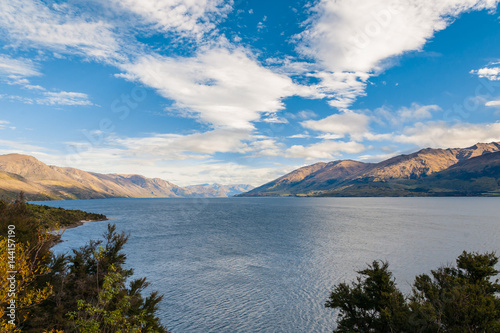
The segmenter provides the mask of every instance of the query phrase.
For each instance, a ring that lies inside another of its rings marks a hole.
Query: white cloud
[[[113,0],[113,2],[122,8],[138,15],[142,21],[152,25],[154,29],[169,33],[175,31],[181,34],[195,37],[199,37],[209,32],[215,28],[215,23],[225,17],[232,8],[231,5],[222,0],[143,0],[139,1],[133,0]]]
[[[289,122],[288,121],[286,118],[279,117],[276,113],[265,113],[263,117],[261,119],[262,122],[271,123],[280,123],[284,124]]]
[[[0,94],[0,99],[6,99],[12,101],[18,101],[27,104],[34,104],[34,103],[33,99],[27,97],[15,95],[12,95]]]
[[[31,60],[27,59],[14,59],[6,55],[0,55],[0,75],[5,75],[18,77],[37,76],[42,75],[37,69],[35,65]]]
[[[148,137],[139,138],[113,139],[111,143],[126,150],[126,155],[131,156],[146,156],[168,160],[199,159],[205,159],[216,153],[238,152],[242,153],[248,150],[248,146],[241,141],[250,140],[251,136],[249,131],[229,129],[217,129],[207,132],[184,135],[168,134],[158,134]]]
[[[318,117],[318,116],[314,111],[310,110],[303,110],[297,113],[297,117],[300,119],[309,119]]]
[[[39,87],[40,92],[43,97],[33,98],[15,95],[0,95],[0,99],[6,99],[12,101],[16,101],[21,102],[27,104],[34,104],[55,106],[59,105],[76,106],[87,106],[94,105],[90,100],[87,94],[83,93],[75,92],[65,92],[67,91],[51,92],[45,91],[44,87]],[[32,86],[28,85],[28,89]]]
[[[417,103],[412,103],[410,107],[402,107],[395,111],[394,111],[389,107],[383,106],[374,110],[372,117],[372,119],[380,124],[385,124],[389,123],[393,126],[397,125],[401,125],[410,122],[414,122],[420,120],[432,118],[434,112],[438,112],[443,110],[437,105],[421,105]]]
[[[250,184],[256,186],[266,183],[296,169],[296,166],[288,166],[256,167],[233,162],[212,162],[189,166],[170,166],[168,173],[165,173],[162,177],[182,186],[206,183],[233,184]]]
[[[164,97],[174,100],[178,109],[184,109],[190,113],[195,113],[201,121],[211,124],[215,127],[224,127],[244,129],[250,129],[254,127],[251,123],[260,119],[261,113],[268,112],[277,112],[284,108],[281,98],[295,94],[297,89],[290,78],[284,75],[277,74],[261,66],[247,55],[244,51],[239,49],[231,51],[223,48],[218,48],[199,53],[196,57],[184,58],[172,58],[155,55],[146,55],[140,58],[137,62],[123,66],[127,73],[121,76],[132,80],[136,79],[149,86],[156,88]]]
[[[486,104],[485,102],[485,106],[495,107],[500,106],[500,100],[496,100],[492,101],[488,101]]]
[[[0,121],[0,130],[5,129],[10,123],[9,121],[1,120]]]
[[[397,151],[393,152],[387,153],[384,154],[370,155],[363,155],[358,158],[359,161],[362,161],[366,163],[375,163],[387,160],[388,159],[401,154],[401,152]]]
[[[44,97],[36,99],[36,103],[44,105],[57,105],[80,106],[88,106],[93,104],[89,99],[87,94],[76,92],[71,92],[62,91],[58,92],[43,92]]]
[[[284,145],[271,138],[266,138],[259,140],[255,140],[249,144],[249,151],[253,151],[255,153],[250,157],[273,156],[283,156],[283,151]]]
[[[230,152],[253,153],[257,156],[276,156],[281,146],[273,139],[263,136],[253,136],[248,132],[215,130],[210,132],[185,135],[160,134],[140,138],[127,138],[121,139],[114,137],[103,140],[102,145],[94,146],[88,143],[78,142],[69,143],[67,155],[53,156],[49,159],[44,159],[45,162],[57,165],[76,167],[83,170],[105,173],[141,174],[150,177],[159,177],[181,186],[205,183],[219,183],[223,184],[246,183],[258,185],[276,178],[297,168],[293,166],[265,167],[254,166],[252,159],[246,159],[253,165],[247,165],[234,162],[223,162],[213,159],[211,155],[220,152]]]
[[[340,139],[344,137],[344,135],[334,134],[326,133],[328,134],[323,134],[316,137],[316,138],[326,140],[335,140]]]
[[[225,162],[208,160],[190,161],[189,165],[182,161],[173,161],[155,160],[143,157],[129,157],[121,155],[119,150],[109,149],[101,149],[83,153],[78,156],[72,155],[43,158],[44,162],[60,166],[67,166],[76,167],[83,170],[104,173],[139,174],[149,177],[158,177],[180,186],[208,183],[231,184],[251,184],[257,186],[277,178],[294,170],[297,166],[261,166],[249,165],[233,162]]]
[[[369,72],[383,68],[383,61],[391,57],[415,50],[421,50],[427,40],[431,38],[436,31],[443,30],[457,17],[465,11],[486,9],[495,10],[499,0],[373,0],[369,1],[361,0],[321,0],[313,9],[316,13],[316,17],[310,21],[310,27],[301,35],[302,39],[299,49],[305,54],[321,62],[329,71],[354,71]]]
[[[34,156],[41,153],[46,150],[46,148],[34,145],[30,143],[8,140],[0,139],[0,154],[4,154],[15,153],[32,155]]]
[[[99,59],[110,59],[116,57],[119,46],[110,24],[90,18],[80,17],[70,11],[66,5],[46,5],[41,1],[26,0],[21,2],[17,1],[3,1],[0,13],[0,29],[15,43],[20,43],[30,47],[39,46],[47,47],[57,51],[68,52],[75,52]]]
[[[380,0],[319,0],[312,9],[313,16],[306,21],[308,25],[305,31],[295,37],[298,41],[297,48],[299,52],[315,61],[315,71],[312,75],[319,79],[320,83],[316,85],[316,98],[322,97],[333,98],[328,102],[331,106],[342,109],[349,107],[356,98],[365,94],[366,83],[369,77],[390,66],[393,58],[410,51],[419,51],[436,32],[444,29],[460,14],[471,10],[496,9],[499,0]],[[288,65],[287,68],[299,68]]]
[[[341,109],[345,109],[353,103],[357,97],[365,95],[366,83],[370,76],[369,74],[361,72],[339,72],[319,71],[308,74],[308,76],[319,79],[319,83],[308,87],[311,92],[311,97],[318,98],[329,98],[328,105]],[[308,96],[305,92],[304,96]]]
[[[297,134],[290,136],[289,136],[286,138],[293,139],[297,139],[310,138],[310,136],[307,132],[305,133]]]
[[[425,119],[432,118],[432,112],[443,110],[439,106],[435,105],[428,105],[422,106],[416,103],[412,103],[411,107],[403,107],[399,109],[397,113],[400,120],[405,122],[410,121]]]
[[[285,156],[289,158],[304,158],[307,160],[328,159],[332,159],[338,156],[342,153],[349,153],[354,154],[359,153],[365,150],[365,146],[359,143],[352,141],[353,142],[331,141],[323,141],[308,146],[298,145],[294,145],[287,149]]]
[[[482,78],[487,78],[490,80],[500,80],[500,67],[486,67],[478,70],[474,70],[469,73],[477,75]]]
[[[479,142],[496,142],[500,141],[500,123],[482,124],[474,124],[466,123],[451,125],[444,122],[430,122],[426,123],[418,123],[411,127],[406,128],[402,134],[393,136],[394,142],[411,143],[423,147],[441,148],[460,147],[464,147],[472,145]]]
[[[356,113],[351,111],[346,112],[332,115],[320,120],[308,120],[300,123],[302,126],[306,128],[334,135],[336,138],[340,138],[346,135],[355,136],[357,137],[367,132],[368,132],[368,125],[371,118],[363,114]]]

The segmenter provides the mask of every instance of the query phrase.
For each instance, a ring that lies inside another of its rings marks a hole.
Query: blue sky
[[[177,0],[43,1],[2,1],[0,24],[0,154],[16,152],[35,156],[45,163],[107,173],[136,173],[168,180],[179,185],[206,183],[247,183],[259,185],[303,165],[339,159],[352,159],[373,162],[426,147],[466,147],[478,142],[500,141],[500,20],[497,0],[368,0],[269,1]]]

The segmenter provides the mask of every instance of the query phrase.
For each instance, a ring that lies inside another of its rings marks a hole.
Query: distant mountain
[[[471,147],[465,148],[435,149],[424,149],[409,155],[400,155],[378,163],[366,163],[349,160],[344,160],[325,163],[318,163],[298,169],[275,180],[240,195],[243,196],[404,196],[465,195],[500,195],[500,168],[498,163],[500,156],[500,143],[479,143]]]
[[[144,197],[205,197],[228,196],[232,193],[236,194],[251,189],[243,185],[238,192],[238,185],[232,185],[226,190],[218,192],[203,190],[196,188],[184,188],[158,178],[149,178],[139,175],[102,174],[84,171],[73,168],[49,166],[31,156],[16,154],[0,155],[0,196],[14,197],[20,191],[25,192],[28,200],[52,200],[104,198],[123,197],[127,198]],[[218,186],[224,189],[224,184]]]
[[[215,183],[213,184],[206,184],[187,186],[186,189],[194,192],[197,196],[204,197],[229,197],[233,196],[252,190],[255,186],[245,184],[227,185],[223,185]]]

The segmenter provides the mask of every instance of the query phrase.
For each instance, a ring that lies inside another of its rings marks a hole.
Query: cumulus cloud
[[[464,123],[452,125],[444,122],[430,122],[426,123],[418,123],[411,127],[406,128],[402,134],[393,136],[393,141],[404,143],[411,143],[423,147],[441,148],[458,147],[466,147],[479,142],[496,142],[500,141],[500,123],[482,124],[476,124]]]
[[[478,70],[474,70],[469,73],[477,75],[482,78],[486,78],[490,80],[500,80],[500,67],[486,67]]]
[[[160,94],[167,98],[174,100],[178,109],[183,109],[190,113],[194,113],[202,121],[217,127],[226,127],[244,129],[254,128],[251,122],[258,121],[262,113],[267,112],[274,113],[283,109],[284,105],[280,99],[296,94],[296,87],[289,77],[275,73],[263,67],[240,49],[232,50],[217,48],[203,51],[194,57],[182,58],[174,58],[155,55],[145,55],[133,63],[123,66],[126,72],[120,76],[133,80],[137,80],[149,86],[156,88]]]
[[[500,106],[500,100],[492,100],[494,101],[489,101],[485,103],[485,106],[495,107]]]
[[[457,17],[462,13],[473,10],[496,9],[499,0],[446,0],[440,1],[424,0],[319,0],[312,9],[313,16],[307,21],[307,29],[297,36],[297,48],[300,53],[314,60],[316,70],[314,74],[320,81],[316,88],[318,93],[332,98],[329,105],[342,109],[349,107],[356,98],[365,94],[366,83],[370,76],[375,75],[390,65],[393,58],[410,51],[419,51],[436,32],[444,29]],[[488,73],[491,78],[495,73]]]
[[[331,134],[337,138],[341,138],[347,135],[354,136],[358,136],[368,132],[368,126],[371,118],[363,114],[348,111],[343,113],[331,115],[321,120],[308,120],[300,123],[303,127],[314,130]]]
[[[301,36],[303,41],[299,46],[299,50],[324,64],[325,68],[332,71],[355,71],[368,72],[383,68],[383,61],[391,57],[415,50],[421,50],[424,45],[436,32],[444,29],[457,17],[464,12],[473,10],[496,9],[498,0],[377,0],[368,1],[360,0],[320,0],[313,10],[316,14],[309,27]]]
[[[309,73],[308,76],[313,77],[319,80],[318,84],[311,85],[308,87],[310,90],[310,97],[317,98],[327,98],[330,106],[342,109],[346,109],[354,102],[357,97],[365,95],[366,83],[370,76],[369,74],[361,72],[340,72],[318,71],[317,72]],[[306,96],[308,95],[304,92]]]
[[[300,145],[294,145],[287,149],[284,156],[291,158],[303,158],[307,160],[328,159],[332,159],[338,156],[342,153],[347,153],[354,154],[359,153],[365,150],[365,146],[364,145],[353,141],[349,142],[325,140],[317,143],[306,146]]]

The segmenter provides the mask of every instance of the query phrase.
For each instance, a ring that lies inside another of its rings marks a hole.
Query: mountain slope
[[[290,195],[307,196],[403,196],[426,195],[467,195],[474,193],[478,195],[489,192],[495,192],[493,181],[489,181],[489,186],[481,189],[475,185],[462,184],[462,190],[453,189],[453,179],[446,177],[448,185],[444,186],[444,178],[441,182],[442,189],[437,187],[440,178],[432,177],[441,173],[445,176],[444,170],[451,170],[447,177],[451,177],[453,168],[462,172],[466,166],[480,168],[479,164],[490,159],[497,161],[492,155],[500,151],[500,143],[479,143],[471,147],[465,148],[437,149],[424,149],[408,155],[400,155],[378,163],[365,163],[349,160],[320,163],[298,169],[288,174],[241,195],[242,196],[286,196]],[[500,178],[496,169],[491,169],[493,173],[490,178]],[[482,178],[481,172],[487,172],[484,168],[476,173],[476,177]],[[466,186],[474,186],[469,190],[465,190]]]
[[[251,194],[262,195],[282,195],[297,194],[313,192],[319,189],[326,190],[336,187],[340,182],[350,178],[370,168],[371,164],[348,160],[343,161],[337,161],[326,163],[318,163],[298,169],[273,181],[256,188],[244,194],[253,195]]]
[[[75,168],[51,166],[47,165],[31,156],[16,154],[0,155],[0,195],[13,197],[20,191],[25,192],[28,200],[65,199],[84,199],[122,197],[128,198],[143,197],[205,197],[218,196],[218,193],[209,193],[205,190],[199,192],[195,189],[184,188],[158,178],[149,178],[139,175],[102,174],[83,171]],[[239,191],[234,188],[232,192],[239,193],[249,188],[243,188]]]

